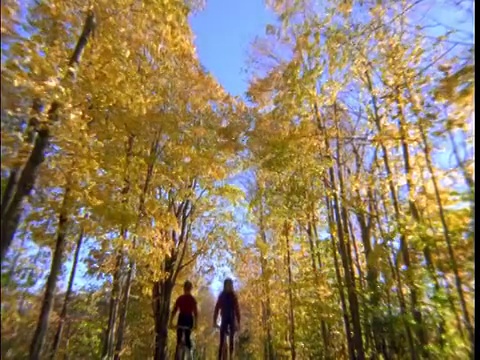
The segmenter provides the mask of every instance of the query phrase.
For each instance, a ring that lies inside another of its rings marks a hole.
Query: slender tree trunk
[[[307,233],[310,249],[312,265],[312,269],[315,277],[315,281],[317,289],[319,292],[318,294],[320,298],[320,282],[318,272],[321,266],[319,263],[317,269],[317,265],[316,260],[315,252],[316,254],[314,240],[313,242],[314,235],[313,226],[314,228],[313,220],[309,220],[307,226]],[[322,338],[323,345],[325,353],[325,358],[329,359],[330,357],[329,347],[328,334],[327,327],[325,321],[322,319],[320,323]]]
[[[117,339],[114,358],[116,360],[120,360],[120,354],[122,349],[126,324],[126,320],[128,312],[128,307],[135,268],[135,261],[131,258],[128,269],[123,300],[120,312],[120,318],[117,333]],[[147,168],[145,180],[142,192],[139,199],[138,211],[138,215],[136,227],[138,228],[142,218],[145,214],[145,201],[149,188],[153,173],[154,166],[158,158],[159,144],[159,136],[157,136],[153,142],[150,151],[149,157],[150,159]],[[132,135],[129,139],[129,147],[127,153],[127,158],[131,158],[134,138]],[[137,238],[138,237],[134,236],[132,249],[135,250],[136,246]]]
[[[105,336],[101,358],[102,360],[106,360],[111,357],[112,349],[113,349],[114,333],[115,324],[119,305],[119,301],[121,289],[120,278],[123,265],[123,251],[118,250],[116,257],[115,269],[113,277],[113,281],[111,294],[109,308],[109,315],[108,320],[107,327],[105,331]]]
[[[404,112],[403,105],[397,90],[397,103],[399,108],[398,121],[400,137],[404,163],[404,169],[406,176],[407,190],[409,199],[408,200],[410,211],[414,220],[420,224],[422,224],[417,207],[414,201],[415,197],[412,180],[412,172],[407,134],[406,122],[404,116]],[[423,323],[421,311],[414,305],[417,303],[412,300],[412,313],[414,314],[414,318],[417,323],[417,337],[421,344],[423,356],[428,358],[429,357],[427,349],[428,343],[428,335],[424,326]]]
[[[406,307],[406,303],[403,292],[403,286],[400,274],[398,270],[398,264],[397,261],[395,267],[391,263],[391,271],[393,279],[397,282],[397,295],[400,307],[400,311],[402,315],[407,337],[409,348],[410,356],[412,360],[417,360],[417,355],[412,334],[411,327],[408,323],[405,317],[407,313]],[[379,231],[383,239],[387,239],[385,232],[383,231],[380,219],[380,214],[377,203],[378,202],[374,202],[375,206],[374,206],[376,214],[378,219],[377,224]],[[381,197],[384,209],[385,223],[388,223],[389,217],[385,199]]]
[[[355,267],[357,270],[359,282],[359,287],[361,292],[365,291],[364,290],[365,285],[364,280],[364,276],[361,264],[360,263],[360,256],[357,244],[357,242],[353,225],[351,220],[349,218],[348,220],[348,227],[349,235],[352,240],[351,243],[352,243],[354,258],[355,262],[354,260]]]
[[[330,183],[333,190],[333,210],[337,224],[336,228],[339,244],[340,256],[342,261],[347,291],[352,319],[353,331],[353,339],[357,360],[364,360],[365,358],[359,312],[358,301],[356,294],[354,278],[352,268],[351,254],[350,247],[348,240],[348,231],[346,222],[347,218],[345,209],[343,205],[343,200],[341,206],[337,193],[337,188],[333,165],[328,169]],[[329,157],[333,157],[329,142],[329,137],[317,107],[315,104],[315,112],[317,121],[317,125],[324,138],[326,152]],[[337,165],[340,184],[340,193],[344,195],[343,190],[343,178],[341,177],[338,141],[337,142]],[[335,123],[337,127],[336,105],[334,105],[334,111]]]
[[[14,276],[18,261],[20,258],[24,249],[25,242],[26,240],[26,236],[21,236],[22,240],[20,245],[20,249],[16,252],[15,256],[14,256],[8,272],[7,280],[3,283],[2,282],[2,287],[7,288],[11,283]]]
[[[364,318],[362,323],[365,330],[364,332],[365,342],[365,351],[369,352],[371,344],[374,342],[374,338],[371,333],[372,329],[369,316],[368,315],[367,300],[368,299],[359,294],[360,300],[359,302],[362,309],[363,315],[364,313]],[[357,246],[357,240],[356,240],[352,223],[349,219],[348,222],[348,227],[353,247],[355,258],[355,266],[356,266],[359,278],[359,286],[360,294],[365,294],[365,290],[364,277],[362,269],[359,258],[360,258],[359,252]],[[373,353],[372,360],[376,359],[376,354]]]
[[[435,293],[440,294],[441,289],[436,273],[436,271],[431,252],[429,245],[425,245],[423,252],[426,263],[427,269],[433,281],[434,285]],[[437,314],[438,319],[439,323],[438,328],[439,342],[442,349],[444,345],[443,335],[445,332],[445,322],[442,314]],[[451,300],[450,296],[447,292],[447,297]]]
[[[22,294],[20,302],[19,301],[18,311],[20,315],[24,315],[24,307],[26,299],[28,294],[28,290],[26,289],[25,289]],[[30,270],[27,277],[26,283],[32,283],[33,278],[34,274],[34,270],[30,268]],[[33,265],[36,265],[38,260],[39,259],[42,252],[39,248],[33,260]]]
[[[3,219],[10,203],[15,189],[17,185],[19,173],[19,169],[13,169],[10,173],[10,175],[6,186],[4,191],[2,195],[1,210],[1,219]]]
[[[457,307],[454,302],[454,299],[451,292],[452,290],[452,285],[444,273],[441,277],[442,279],[445,283],[445,289],[448,301],[453,315],[454,315],[457,326],[457,329],[462,338],[463,336],[464,338],[464,329],[459,315],[457,309]]]
[[[286,255],[288,275],[288,285],[289,307],[289,338],[290,346],[291,360],[295,360],[296,358],[295,330],[295,323],[293,297],[293,282],[291,266],[291,254],[289,234],[289,225],[285,220],[284,229],[284,234],[286,242]]]
[[[380,296],[378,288],[378,272],[373,263],[372,265],[372,246],[370,238],[371,236],[371,219],[368,224],[363,213],[357,211],[357,219],[360,226],[362,243],[364,247],[367,271],[366,279],[369,295],[369,309],[366,309],[367,317],[371,319],[372,340],[375,347],[375,351],[374,358],[377,358],[377,354],[381,354],[381,344],[383,340],[383,327],[380,322],[375,310],[379,307]],[[373,200],[371,194],[371,188],[368,189],[369,205]],[[360,195],[358,192],[357,195],[360,200]]]
[[[59,220],[56,244],[53,254],[50,273],[47,282],[43,301],[38,322],[30,348],[29,360],[39,360],[47,333],[49,322],[49,316],[53,307],[55,291],[58,277],[60,274],[66,240],[66,234],[68,222],[68,215],[70,199],[70,185],[67,184],[63,198],[63,202],[59,214]]]
[[[471,225],[471,229],[475,230],[475,184],[473,176],[468,170],[464,162],[460,157],[458,152],[457,145],[454,139],[454,135],[452,133],[451,129],[447,129],[447,131],[457,163],[457,165],[461,170],[465,180],[466,184],[468,185],[471,196],[470,203],[471,201],[471,218],[472,220]]]
[[[441,198],[436,175],[433,168],[430,153],[430,149],[427,137],[425,131],[421,122],[418,123],[424,146],[424,152],[428,170],[429,171],[434,189],[436,199],[439,213],[449,257],[450,266],[454,274],[458,297],[459,297],[462,310],[463,319],[471,342],[472,349],[472,353],[474,353],[475,343],[474,336],[474,329],[467,306],[463,290],[463,285],[453,247],[450,232],[447,223],[443,205]]]
[[[348,245],[348,238],[345,240],[345,234],[341,218],[338,199],[335,193],[334,196],[334,210],[337,221],[337,235],[339,239],[339,243],[340,253],[344,269],[344,273],[352,318],[353,332],[353,336],[356,352],[356,358],[359,360],[364,360],[365,357],[364,352],[361,327],[359,314],[358,299],[356,295],[355,285],[351,267],[352,266],[350,248]],[[344,210],[342,206],[343,217],[345,217]]]
[[[312,222],[312,228],[314,236],[315,242],[315,246],[317,249],[321,246],[321,242],[317,229],[318,219],[314,212],[313,211],[311,220]],[[319,269],[323,269],[323,264],[322,260],[321,253],[322,252],[318,251],[316,253],[316,258],[318,263]]]
[[[383,327],[375,310],[378,308],[380,297],[378,289],[378,272],[371,260],[372,252],[371,236],[372,228],[372,195],[371,184],[372,178],[368,178],[367,193],[368,213],[363,206],[364,202],[359,189],[356,190],[356,196],[357,208],[355,212],[357,221],[360,227],[360,234],[365,253],[366,268],[366,279],[368,291],[369,304],[364,306],[366,337],[366,342],[367,350],[369,347],[369,340],[373,342],[375,350],[372,355],[372,359],[377,359],[377,356],[382,353],[382,346],[385,342],[383,335]],[[356,171],[356,175],[360,177],[362,166],[362,160],[357,148],[352,146],[355,157]],[[355,250],[360,277],[362,280],[361,268],[358,262],[358,251],[356,248],[356,242],[354,241]],[[374,170],[373,163],[370,169],[366,169],[368,173],[372,176]],[[377,148],[375,148],[374,159],[377,157]],[[350,223],[351,232],[353,237],[353,225]],[[368,223],[365,215],[368,214]],[[361,288],[362,293],[364,293],[363,289]]]
[[[463,175],[465,182],[468,186],[470,191],[474,191],[475,185],[473,178],[467,169],[464,162],[460,157],[454,137],[452,133],[451,129],[447,129],[447,133],[449,137],[452,147],[453,153],[455,157],[457,164],[457,165],[460,169]]]
[[[406,307],[406,302],[402,291],[398,291],[397,297],[399,302],[401,315],[404,317],[403,321],[406,331],[407,336],[407,340],[410,346],[409,350],[410,352],[410,357],[412,360],[417,358],[417,355],[415,351],[414,344],[413,336],[410,327],[405,318],[407,310]],[[396,283],[397,287],[403,286],[400,275],[398,265],[398,255],[392,250],[388,255],[388,262],[393,279]],[[397,331],[393,326],[389,326],[390,342],[392,350],[396,357],[402,358],[406,358],[406,354],[404,350],[403,344],[399,344],[399,342],[397,339]],[[389,303],[389,315],[392,316],[391,307]],[[380,223],[378,227],[381,227]],[[390,296],[388,299],[391,300]]]
[[[114,359],[119,360],[122,349],[124,337],[124,332],[125,328],[128,309],[129,299],[131,288],[133,273],[133,269],[135,265],[132,260],[129,265],[123,299],[123,302],[121,310],[119,323],[117,331],[117,340],[115,350]]]
[[[396,192],[387,149],[384,143],[381,141],[381,146],[383,154],[383,159],[384,165],[388,178],[388,183],[395,213],[395,218],[397,223],[400,228],[400,247],[403,259],[406,269],[405,273],[406,275],[407,284],[410,290],[410,295],[411,307],[414,319],[418,328],[422,328],[421,315],[418,309],[418,298],[417,291],[414,279],[413,269],[410,254],[408,241],[403,228],[399,203]],[[366,75],[367,85],[371,95],[374,117],[373,115],[375,125],[379,134],[382,132],[381,119],[378,108],[377,102],[377,98],[374,92],[369,72],[368,71],[364,74]],[[411,354],[416,354],[415,349],[410,349]],[[424,345],[422,341],[420,345]],[[422,353],[424,352],[422,346]],[[400,287],[399,291],[402,291]]]
[[[350,312],[355,310],[352,306],[352,299],[351,274],[346,257],[346,253],[343,230],[340,217],[337,193],[337,188],[335,183],[334,170],[332,165],[328,170],[330,185],[333,197],[333,208],[329,214],[329,228],[332,235],[332,244],[334,245],[333,233],[334,229],[336,230],[339,243],[339,249],[344,269],[344,273],[350,305]],[[355,360],[356,356],[355,351],[360,350],[359,345],[362,349],[360,354],[363,354],[363,346],[358,340],[358,333],[355,328],[355,316],[351,313],[354,329],[353,338],[350,331],[350,323],[348,316],[340,273],[336,257],[336,248],[334,246],[333,251],[335,262],[337,278],[344,317],[349,354],[351,360]],[[328,135],[322,120],[318,106],[314,103],[314,113],[316,124],[321,136],[323,137],[326,154],[326,157],[332,158]],[[330,206],[329,201],[327,196],[327,208]],[[337,222],[335,227],[334,217]]]
[[[394,358],[394,356],[392,353],[392,347],[388,345],[392,342],[386,339],[386,336],[383,336],[382,339],[382,352],[384,355],[386,360]],[[387,289],[386,294],[387,306],[388,310],[388,314],[390,318],[393,318],[392,303],[390,293],[390,289]],[[387,326],[383,326],[383,328],[387,328],[389,330],[389,334],[394,335],[393,325],[392,325],[390,321]],[[388,261],[390,265],[391,265],[390,254],[388,254]],[[392,268],[391,266],[389,267]],[[393,273],[392,276],[393,278]]]
[[[20,173],[21,175],[21,166],[18,166],[11,171],[4,193],[2,194],[1,211],[1,218],[3,222],[4,217],[9,206],[18,184]],[[34,144],[35,136],[36,131],[40,122],[40,117],[42,112],[43,106],[40,99],[34,99],[31,110],[31,116],[29,120],[28,125],[25,131],[24,138],[24,143]]]
[[[153,296],[154,317],[155,323],[155,341],[154,360],[167,360],[168,328],[168,323],[170,315],[170,305],[173,286],[174,285],[170,277],[162,281],[158,281],[154,283],[152,294]]]
[[[265,230],[264,215],[264,200],[263,187],[261,190],[261,194],[259,210],[259,225],[262,244],[259,249],[261,258],[260,262],[262,274],[263,286],[265,297],[262,306],[263,324],[265,335],[264,355],[264,359],[269,360],[274,360],[274,352],[272,336],[271,321],[271,311],[270,288],[269,282],[270,278],[268,274],[268,269],[267,254],[265,250],[267,246],[267,239]]]
[[[175,248],[172,255],[166,257],[162,265],[162,272],[166,274],[166,278],[155,282],[152,289],[154,321],[155,323],[155,341],[154,360],[165,360],[167,355],[168,333],[168,325],[170,314],[170,305],[173,288],[178,275],[190,262],[183,264],[185,254],[191,229],[188,220],[192,215],[194,210],[194,206],[191,200],[187,199],[182,201],[176,208],[174,205],[174,199],[171,199],[171,205],[170,209],[175,214],[180,230],[179,236],[176,231],[171,231],[171,235]],[[192,192],[196,185],[195,178],[189,188]]]
[[[9,205],[2,211],[1,226],[0,253],[0,262],[3,262],[6,253],[11,244],[19,224],[22,213],[22,204],[24,199],[29,196],[36,180],[39,169],[45,158],[45,152],[48,146],[50,136],[49,125],[47,124],[38,129],[33,148],[21,173],[18,178],[17,184],[15,188],[15,193],[9,198],[2,199],[2,205]],[[78,65],[84,49],[95,26],[95,19],[93,11],[89,11],[85,21],[82,33],[78,41],[69,63],[70,69]],[[51,104],[48,114],[49,121],[53,123],[56,119],[60,104],[55,101]],[[70,70],[66,76],[70,78],[73,74]]]
[[[68,308],[71,298],[76,271],[77,266],[81,247],[83,240],[84,234],[83,227],[78,238],[76,247],[74,255],[73,263],[68,284],[64,302],[60,316],[58,327],[54,339],[51,352],[50,359],[54,359],[56,357],[61,341],[64,327],[67,320]]]
[[[350,360],[356,360],[354,346],[352,337],[351,332],[348,309],[346,305],[346,301],[345,296],[343,282],[340,272],[340,268],[337,256],[337,248],[334,235],[335,231],[335,224],[333,218],[333,210],[329,200],[327,196],[325,196],[325,202],[327,206],[328,219],[331,242],[332,251],[334,262],[336,276],[339,292],[344,323],[347,342],[348,351]]]
[[[118,249],[115,268],[113,277],[112,292],[110,300],[109,315],[102,353],[102,359],[107,359],[112,356],[115,338],[115,325],[120,304],[121,290],[120,278],[123,270],[124,254],[124,250]],[[127,205],[131,184],[130,183],[129,170],[130,164],[133,154],[134,136],[129,134],[125,147],[125,157],[124,184],[122,190],[122,204]],[[122,226],[121,231],[122,237],[125,242],[127,239],[127,227]],[[123,339],[123,323],[121,328],[122,333],[120,339],[120,346]],[[129,288],[127,292],[131,292]],[[128,296],[126,301],[128,304]],[[127,283],[127,288],[130,286]]]
[[[447,245],[451,266],[454,273],[456,283],[457,291],[460,301],[462,309],[462,313],[472,346],[472,353],[474,353],[474,327],[471,323],[463,292],[462,283],[459,273],[454,252],[451,243],[450,233],[445,219],[443,207],[436,177],[431,159],[431,153],[427,135],[424,125],[424,121],[420,115],[420,108],[418,103],[412,96],[412,91],[406,82],[410,102],[413,104],[413,111],[419,118],[417,123],[424,147],[424,155],[429,173],[430,173],[434,190],[445,239]],[[461,170],[465,180],[471,192],[474,193],[474,182],[460,158],[451,130],[447,129],[457,163]],[[452,309],[456,309],[449,293],[447,280],[447,295]],[[427,248],[426,258],[428,262],[427,257],[432,258],[429,256],[429,249]],[[472,205],[472,214],[474,214],[474,202]],[[432,264],[431,259],[429,263]]]
[[[1,226],[0,259],[2,263],[9,248],[13,240],[16,231],[20,222],[23,208],[22,207],[23,200],[30,195],[40,166],[44,160],[44,154],[49,142],[49,133],[48,129],[40,129],[38,133],[33,149],[19,177],[15,192],[10,201],[1,220]]]
[[[69,351],[69,344],[71,336],[71,322],[68,320],[67,319],[66,334],[65,345],[64,360],[69,360],[70,356]]]

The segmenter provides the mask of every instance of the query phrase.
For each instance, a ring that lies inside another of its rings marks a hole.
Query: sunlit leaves
[[[73,240],[82,228],[90,235],[88,254],[82,262],[103,285],[102,290],[85,290],[96,296],[77,294],[72,309],[70,342],[64,351],[81,358],[100,351],[112,278],[121,251],[124,266],[119,280],[123,287],[128,262],[136,264],[123,357],[145,358],[151,355],[151,283],[169,278],[168,261],[175,261],[173,270],[181,268],[177,283],[189,278],[206,285],[224,264],[233,268],[242,285],[239,294],[246,318],[239,348],[242,354],[261,354],[266,347],[267,331],[276,354],[289,354],[290,306],[294,313],[297,358],[327,358],[321,324],[327,326],[330,358],[347,358],[344,319],[350,322],[353,304],[341,309],[341,294],[348,271],[353,274],[363,335],[369,357],[375,354],[374,341],[384,341],[392,356],[406,356],[406,325],[414,324],[408,292],[416,287],[431,342],[427,348],[433,358],[468,353],[455,321],[460,308],[453,287],[455,280],[444,230],[446,224],[468,302],[473,299],[472,191],[465,190],[474,163],[469,157],[474,64],[451,57],[447,62],[438,44],[428,41],[421,27],[405,32],[411,2],[315,1],[268,1],[279,21],[267,26],[253,53],[257,72],[252,77],[247,97],[255,104],[248,110],[242,100],[229,96],[198,61],[187,16],[203,6],[203,1],[158,0],[151,1],[99,0],[90,3],[53,1],[31,3],[27,22],[20,31],[18,3],[2,4],[2,110],[2,195],[7,187],[6,174],[22,167],[32,148],[24,128],[33,114],[43,123],[49,123],[48,110],[53,99],[62,101],[57,122],[51,124],[51,142],[32,197],[26,204],[25,225],[17,235],[46,249],[53,246],[63,191],[67,183],[73,194],[68,216],[68,240]],[[34,305],[21,316],[11,308],[18,305],[13,295],[37,282],[45,263],[25,253],[23,247],[15,247],[11,257],[23,271],[3,272],[2,282],[9,282],[7,298],[2,303],[7,346],[23,349],[14,335],[32,330],[39,300],[29,293],[23,297]],[[90,5],[98,23],[73,77],[64,80],[70,58]],[[197,292],[202,314],[197,344],[213,357],[209,312],[214,301],[204,290]],[[449,134],[460,153],[448,172],[440,163]],[[406,272],[400,241],[404,234],[414,264]],[[338,236],[339,224],[343,230],[349,258],[343,268]],[[246,168],[247,192],[232,178]],[[35,98],[41,98],[41,111],[31,109]],[[431,252],[432,264],[426,264],[426,248]],[[428,166],[428,154],[434,154],[432,171]],[[443,220],[439,213],[439,202],[444,208]],[[445,333],[437,330],[443,319]],[[339,214],[330,209],[338,202]],[[440,185],[434,188],[434,174]],[[288,283],[288,269],[294,280]]]

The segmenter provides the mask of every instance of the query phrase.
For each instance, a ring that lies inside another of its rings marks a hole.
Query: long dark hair
[[[237,297],[237,296],[234,289],[233,280],[230,278],[228,278],[224,280],[224,285],[223,290],[221,294],[224,297],[232,299],[234,301],[236,301]]]
[[[224,280],[224,284],[223,291],[224,293],[228,293],[229,292],[234,293],[234,291],[233,280],[230,278],[228,278]],[[230,288],[230,291],[228,291],[228,288]]]

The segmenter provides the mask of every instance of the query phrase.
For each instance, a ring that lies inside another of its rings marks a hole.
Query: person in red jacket
[[[213,324],[216,328],[219,311],[221,315],[220,336],[220,343],[218,355],[218,358],[221,359],[222,352],[225,342],[225,337],[228,332],[229,338],[229,349],[230,359],[233,355],[234,347],[234,332],[240,329],[240,311],[238,299],[234,291],[232,280],[227,278],[224,282],[224,288],[217,301],[214,312]]]
[[[196,329],[197,319],[198,317],[197,304],[196,300],[191,293],[193,286],[191,282],[187,280],[184,284],[184,294],[178,297],[175,303],[171,318],[170,319],[170,327],[173,327],[173,320],[179,310],[179,314],[177,324],[177,342],[175,359],[177,358],[177,354],[182,337],[182,332],[185,332],[185,344],[190,352],[192,347],[191,338],[190,338],[192,329]],[[185,327],[189,329],[183,329],[178,327]]]

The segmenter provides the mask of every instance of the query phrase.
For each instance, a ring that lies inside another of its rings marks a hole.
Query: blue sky
[[[245,72],[247,54],[250,45],[256,36],[264,34],[266,25],[274,21],[273,13],[267,9],[264,0],[208,0],[206,7],[203,11],[192,17],[191,23],[195,36],[195,43],[199,57],[202,63],[215,77],[225,89],[233,95],[243,95],[247,88],[247,80]]]
[[[265,0],[207,0],[206,8],[191,18],[190,22],[195,34],[195,43],[200,60],[205,67],[209,70],[225,89],[233,95],[243,95],[247,88],[247,78],[245,73],[247,54],[250,46],[255,37],[263,35],[267,24],[275,22],[275,15],[265,6]],[[443,24],[438,26],[429,28],[428,32],[433,36],[442,34],[445,30],[444,25],[451,26],[473,34],[473,17],[463,16],[449,5],[447,1],[437,0],[426,0],[415,10],[415,15],[424,18],[424,22],[429,24],[438,23]],[[468,42],[471,38],[465,34],[460,34],[456,38]]]
[[[249,49],[256,36],[264,35],[266,25],[275,21],[274,14],[266,8],[265,0],[208,0],[205,9],[191,18],[190,22],[195,36],[195,44],[199,58],[202,64],[231,95],[243,96],[247,89],[248,83],[246,69]],[[217,295],[222,287],[222,279],[216,278],[211,285],[212,291]],[[236,216],[241,222],[243,217],[241,211],[236,211]],[[249,233],[249,227],[242,227],[242,232]]]

